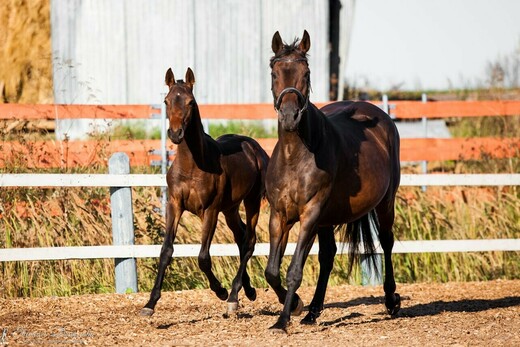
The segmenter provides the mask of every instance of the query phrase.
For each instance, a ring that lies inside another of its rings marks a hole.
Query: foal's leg
[[[231,314],[237,310],[238,306],[238,293],[243,286],[247,297],[252,301],[256,299],[256,291],[251,285],[249,276],[247,272],[247,263],[253,254],[256,241],[256,236],[255,229],[258,221],[261,197],[258,197],[254,199],[246,199],[244,203],[246,211],[246,216],[245,235],[243,234],[244,229],[240,228],[241,233],[239,237],[234,231],[236,241],[240,249],[240,265],[236,276],[233,281],[232,287],[228,301],[228,314]],[[239,216],[238,209],[234,212],[234,215],[226,216],[226,220],[231,229],[231,224],[239,222],[243,226],[244,226]]]
[[[166,232],[163,244],[161,250],[157,277],[148,302],[140,311],[140,315],[145,316],[149,316],[153,315],[155,306],[161,295],[161,289],[167,266],[171,263],[173,251],[173,244],[176,234],[178,224],[183,211],[177,206],[170,201],[166,207]]]
[[[282,285],[280,274],[280,268],[283,255],[284,255],[288,239],[289,231],[293,225],[292,224],[288,225],[285,218],[284,218],[272,208],[271,210],[269,226],[270,242],[270,250],[267,265],[265,271],[265,276],[267,281],[277,295],[278,299],[281,304],[284,304],[286,298],[287,290]],[[291,307],[294,315],[300,315],[303,308],[303,303],[296,293]]]
[[[333,225],[329,227],[323,227],[318,229],[319,249],[319,253],[318,257],[320,265],[320,270],[317,284],[314,296],[309,306],[309,312],[301,322],[305,324],[312,324],[316,323],[316,319],[320,316],[322,310],[329,277],[333,267],[334,259],[337,249],[334,237],[334,230]]]
[[[399,311],[401,303],[400,297],[398,293],[395,293],[396,285],[394,278],[392,259],[392,250],[394,242],[394,235],[392,231],[395,216],[394,207],[394,197],[392,197],[390,204],[386,198],[375,208],[377,213],[380,226],[379,235],[381,246],[384,252],[385,266],[384,291],[385,293],[385,304],[388,314],[394,315]]]
[[[214,291],[218,298],[225,301],[228,297],[228,293],[226,289],[222,287],[221,283],[215,276],[212,271],[212,264],[209,250],[214,234],[218,217],[218,210],[210,208],[204,211],[203,220],[201,249],[198,258],[199,267],[205,274],[209,281],[211,290]]]
[[[270,329],[280,329],[286,332],[287,325],[291,318],[291,312],[295,297],[297,297],[296,292],[302,283],[303,271],[303,267],[316,236],[317,228],[315,225],[317,216],[318,216],[320,212],[312,211],[309,220],[302,218],[301,223],[300,233],[298,237],[298,242],[288,270],[287,271],[287,294],[286,294],[282,312],[276,323]],[[315,210],[319,210],[317,207]]]

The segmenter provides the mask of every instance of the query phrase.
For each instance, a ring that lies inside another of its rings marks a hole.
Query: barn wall
[[[55,99],[56,103],[121,104],[146,103],[161,103],[164,91],[164,76],[167,69],[172,66],[176,79],[183,78],[187,67],[192,67],[196,80],[195,94],[199,103],[248,103],[271,102],[269,59],[272,54],[270,47],[272,36],[277,29],[288,43],[307,29],[311,37],[309,56],[312,78],[312,101],[327,101],[329,87],[328,0],[253,0],[249,1],[229,0],[220,1],[204,0],[187,1],[175,0],[135,0],[117,1],[95,0],[51,0],[51,18]]]

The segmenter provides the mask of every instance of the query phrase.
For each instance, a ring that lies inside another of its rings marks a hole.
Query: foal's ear
[[[172,68],[169,68],[166,73],[165,78],[165,84],[170,88],[175,84],[175,80],[174,75],[171,69]]]
[[[273,35],[272,42],[272,49],[275,54],[279,53],[283,47],[284,46],[283,43],[282,39],[278,31],[275,31],[277,32]]]
[[[194,82],[195,84],[195,79],[193,71],[188,67],[186,72],[185,79],[185,83],[191,88],[193,88]]]
[[[306,53],[310,48],[310,37],[307,31],[305,29],[303,35],[299,45],[299,50],[300,50],[304,53]]]

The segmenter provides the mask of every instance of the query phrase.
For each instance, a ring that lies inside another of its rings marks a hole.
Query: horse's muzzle
[[[304,97],[302,93],[297,89],[293,87],[289,87],[282,90],[282,91],[276,100],[275,105],[275,109],[277,112],[279,121],[284,130],[289,131],[296,131],[299,123],[303,114],[307,108],[308,104],[308,98]],[[296,107],[289,105],[282,105],[282,100],[284,96],[289,93],[293,93],[297,95],[298,101]]]
[[[170,139],[174,144],[178,144],[181,143],[184,137],[184,129],[185,128],[181,127],[177,130],[172,130],[170,127],[167,132]]]

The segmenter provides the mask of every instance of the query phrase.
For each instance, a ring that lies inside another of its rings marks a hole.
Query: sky
[[[354,18],[348,57],[344,76],[349,84],[358,87],[370,87],[380,90],[387,90],[396,85],[405,90],[421,90],[471,87],[486,79],[486,67],[489,62],[497,61],[498,57],[512,54],[516,49],[520,49],[520,0],[356,0]]]

